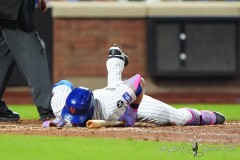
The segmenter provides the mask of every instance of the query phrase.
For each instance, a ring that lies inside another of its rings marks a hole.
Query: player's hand
[[[47,10],[47,0],[38,0],[38,6],[39,10],[43,11],[41,12],[46,12]]]
[[[125,123],[125,127],[133,127],[135,124],[137,116],[137,110],[132,108],[128,106],[126,109],[126,110],[123,115],[119,118],[119,121],[124,121]]]
[[[53,119],[55,120],[50,120],[43,122],[42,126],[43,128],[54,127],[60,127],[60,128],[64,127],[65,123],[63,119],[57,118]]]

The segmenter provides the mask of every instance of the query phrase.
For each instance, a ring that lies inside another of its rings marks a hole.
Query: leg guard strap
[[[207,111],[204,110],[200,112],[200,121],[201,125],[212,125],[216,123],[216,115],[213,113],[215,112]]]
[[[200,123],[200,116],[196,110],[188,108],[186,108],[191,114],[192,115],[192,119],[188,121],[185,125],[199,125]]]

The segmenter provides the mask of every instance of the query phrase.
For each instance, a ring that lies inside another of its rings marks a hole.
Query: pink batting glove
[[[137,111],[139,110],[135,109],[134,109],[128,106],[126,109],[126,110],[123,115],[119,118],[119,121],[124,121],[125,123],[125,127],[133,127],[135,124],[137,117]]]
[[[63,120],[64,119],[56,118],[54,120],[50,120],[43,122],[42,126],[43,128],[54,127],[60,127],[60,128],[64,127],[65,123]]]

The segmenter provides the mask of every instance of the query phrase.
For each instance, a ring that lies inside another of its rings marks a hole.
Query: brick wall
[[[240,97],[240,79],[239,77],[231,79],[221,79],[217,78],[211,79],[161,79],[157,81],[151,79],[147,74],[146,57],[147,59],[146,20],[143,18],[85,18],[53,18],[53,35],[54,39],[53,48],[53,84],[62,79],[68,79],[75,85],[81,85],[93,89],[104,87],[106,84],[106,73],[107,75],[105,64],[108,54],[108,50],[110,46],[116,43],[122,47],[122,49],[128,53],[130,59],[130,63],[123,73],[123,77],[129,77],[137,73],[141,74],[145,79],[147,83],[146,89],[146,93],[167,103],[190,102],[202,103],[206,102],[211,103],[239,103]]]
[[[146,74],[146,25],[145,19],[97,19],[64,19],[56,18],[54,21],[54,36],[53,77],[54,82],[69,77],[94,76],[106,76],[106,72],[105,61],[106,61],[109,47],[115,43],[121,46],[123,50],[127,52],[131,61],[127,70],[123,71],[125,76],[131,76],[137,72],[145,76]]]
[[[239,103],[240,99],[240,78],[228,79],[217,79],[217,78],[209,80],[201,79],[162,79],[154,82],[147,74],[146,68],[146,60],[147,56],[146,49],[147,45],[146,36],[146,23],[145,19],[138,18],[134,19],[84,19],[78,18],[74,19],[54,18],[53,21],[53,36],[54,40],[53,47],[53,84],[62,79],[68,79],[76,85],[80,85],[88,87],[92,89],[100,88],[106,86],[106,73],[107,75],[105,64],[108,54],[108,50],[111,45],[116,43],[122,46],[123,50],[127,51],[130,59],[130,65],[124,70],[123,77],[129,77],[139,72],[144,77],[147,83],[146,88],[146,94],[150,95],[167,103]],[[23,104],[33,103],[28,89],[22,90],[14,90],[8,89],[3,98],[10,104],[25,103]],[[21,96],[16,96],[20,93]]]
[[[106,75],[105,62],[107,58],[107,54],[109,47],[115,43],[119,45],[128,53],[130,60],[130,64],[123,73],[124,78],[139,73],[144,76],[147,83],[146,88],[146,93],[167,103],[240,103],[240,77],[229,78],[201,79],[168,79],[152,80],[148,75],[146,69],[147,48],[146,31],[146,17],[151,16],[201,16],[239,16],[239,5],[231,5],[219,3],[210,4],[206,3],[197,4],[193,2],[186,2],[181,5],[174,3],[156,3],[152,4],[138,3],[107,4],[101,3],[68,3],[66,2],[61,4],[57,3],[52,5],[54,9],[53,14],[53,66],[52,70],[54,83],[62,79],[68,79],[75,85],[82,85],[92,89],[99,88],[106,85]],[[24,90],[15,89],[8,88],[4,98],[9,103],[32,103],[28,88]],[[121,17],[126,18],[100,18],[103,17]],[[127,17],[135,17],[142,17],[140,18],[128,18]],[[213,10],[211,9],[213,4],[215,6]],[[99,18],[88,18],[97,16]],[[113,12],[113,16],[108,14]],[[21,96],[16,96],[19,92]]]

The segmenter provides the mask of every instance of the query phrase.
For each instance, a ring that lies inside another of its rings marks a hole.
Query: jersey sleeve
[[[66,101],[66,99],[69,94],[72,90],[72,88],[68,85],[63,84],[59,85],[54,85],[52,91],[52,95],[53,95],[50,102],[51,106],[52,109],[55,116],[59,118],[61,117],[61,113]]]

